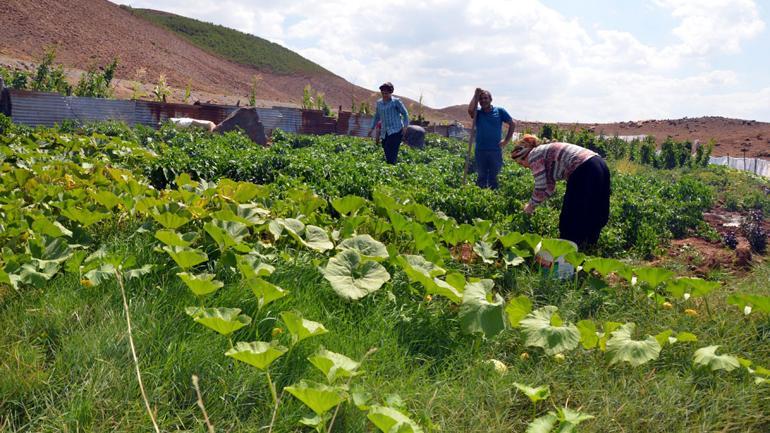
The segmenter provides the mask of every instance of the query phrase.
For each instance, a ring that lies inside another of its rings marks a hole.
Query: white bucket
[[[574,266],[567,262],[564,256],[557,257],[555,261],[550,253],[541,249],[536,255],[536,260],[546,274],[550,274],[554,277],[560,279],[566,279],[574,276],[575,270]],[[566,241],[573,245],[577,251],[577,246],[574,242]]]

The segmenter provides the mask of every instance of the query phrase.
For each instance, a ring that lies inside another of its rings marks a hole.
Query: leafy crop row
[[[656,360],[666,346],[699,342],[699,337],[679,327],[637,330],[635,322],[596,322],[588,317],[562,318],[558,307],[501,290],[494,277],[501,271],[523,266],[536,267],[533,257],[542,250],[565,259],[579,271],[565,284],[577,289],[603,279],[654,307],[685,309],[697,298],[707,303],[708,295],[721,284],[692,277],[677,277],[662,268],[629,265],[616,259],[585,256],[563,241],[512,230],[509,220],[455,219],[399,191],[371,184],[368,196],[317,194],[295,180],[278,177],[272,186],[222,179],[212,183],[180,174],[173,179],[174,189],[155,189],[130,168],[141,168],[164,152],[163,145],[154,146],[155,152],[134,142],[100,135],[84,136],[40,132],[2,137],[2,259],[0,282],[22,291],[26,286],[41,287],[62,271],[80,276],[83,286],[96,286],[115,278],[133,281],[158,272],[173,272],[199,300],[185,311],[196,322],[227,337],[231,349],[222,354],[264,371],[274,405],[272,426],[284,391],[306,404],[315,415],[300,421],[321,431],[331,430],[339,404],[350,404],[367,413],[367,418],[382,431],[423,431],[401,408],[370,401],[365,390],[351,388],[362,362],[318,346],[308,361],[326,377],[326,385],[304,377],[278,391],[268,367],[305,339],[334,331],[296,311],[281,311],[280,316],[288,336],[275,327],[270,333],[258,332],[256,342],[239,330],[264,320],[266,307],[292,294],[292,287],[280,288],[271,278],[283,259],[297,249],[310,251],[328,285],[320,289],[333,291],[345,302],[353,302],[385,288],[392,278],[408,278],[414,288],[455,314],[455,322],[465,334],[477,335],[476,342],[495,339],[503,332],[520,332],[526,345],[554,358],[575,350],[604,352],[607,365],[626,363],[634,367]],[[116,255],[99,238],[101,227],[129,219],[142,223],[139,233],[151,234],[157,241],[150,265],[138,266],[137,257]],[[734,354],[717,354],[718,345],[709,345],[693,351],[692,364],[712,371],[742,369],[758,384],[767,383],[770,371]],[[571,428],[590,418],[566,407],[532,421],[544,431]],[[770,300],[760,295],[736,294],[728,299],[746,314],[770,314]],[[257,309],[219,304],[218,292],[244,286],[251,292]],[[278,156],[307,149],[320,152],[335,141],[328,138],[303,148],[275,146]],[[679,196],[699,195],[699,185],[685,183],[677,189]],[[356,145],[340,140],[336,145],[355,152]]]

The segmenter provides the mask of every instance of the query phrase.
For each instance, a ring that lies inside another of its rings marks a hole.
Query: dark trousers
[[[385,155],[386,162],[389,164],[396,164],[398,155],[399,148],[402,140],[402,134],[400,130],[399,132],[392,134],[388,135],[387,134],[382,143]]]
[[[604,160],[597,155],[580,164],[570,176],[567,181],[567,187],[562,207],[559,226],[561,238],[575,242],[581,248],[595,244],[603,227],[607,224],[609,216],[610,173]]]
[[[477,148],[475,156],[476,167],[478,176],[477,179],[477,185],[482,188],[498,189],[498,183],[497,178],[503,164],[502,151],[501,149],[489,150],[478,150]]]

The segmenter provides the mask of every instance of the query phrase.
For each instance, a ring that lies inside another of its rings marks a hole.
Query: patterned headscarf
[[[530,134],[525,134],[518,142],[514,148],[511,153],[511,158],[516,161],[522,160],[526,159],[532,149],[536,147],[539,143],[539,139],[535,136]]]

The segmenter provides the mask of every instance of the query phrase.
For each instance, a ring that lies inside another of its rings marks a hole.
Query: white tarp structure
[[[770,178],[770,161],[762,159],[756,158],[730,157],[731,156],[715,157],[711,156],[709,160],[709,164],[720,165],[725,165],[735,169],[752,172],[753,173],[765,177]]]

